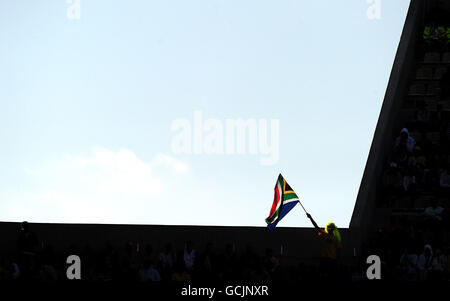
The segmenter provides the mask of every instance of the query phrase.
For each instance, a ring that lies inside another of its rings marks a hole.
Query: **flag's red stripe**
[[[280,196],[280,192],[278,188],[278,181],[277,183],[274,190],[274,199],[272,207],[270,211],[270,217],[274,214],[277,208],[278,204],[281,200]]]

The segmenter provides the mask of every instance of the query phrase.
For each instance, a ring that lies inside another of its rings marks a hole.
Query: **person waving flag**
[[[280,173],[274,189],[274,198],[272,206],[270,212],[269,217],[265,219],[267,226],[270,231],[274,231],[279,221],[298,203],[300,203],[299,199],[297,195],[289,185]]]

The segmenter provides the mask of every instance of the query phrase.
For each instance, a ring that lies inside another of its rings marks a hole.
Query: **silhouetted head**
[[[29,223],[27,221],[23,221],[21,224],[21,230],[25,232],[28,232],[29,228]]]
[[[327,233],[331,233],[337,228],[335,224],[333,222],[329,222],[331,223],[328,223],[325,229],[326,234]]]
[[[407,140],[409,136],[409,133],[407,129],[405,128],[403,129],[402,130],[400,134],[400,139],[403,140]]]
[[[337,242],[341,242],[341,237],[336,225],[332,222],[330,222],[326,225],[325,229],[325,233],[326,233],[333,236],[334,237],[339,241]]]

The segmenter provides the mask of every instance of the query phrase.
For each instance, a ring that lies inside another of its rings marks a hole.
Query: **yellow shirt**
[[[341,243],[339,242],[337,238],[332,235],[328,234],[323,231],[322,230],[319,234],[322,239],[322,257],[324,257],[332,259],[336,259],[337,257],[337,250],[342,247]]]

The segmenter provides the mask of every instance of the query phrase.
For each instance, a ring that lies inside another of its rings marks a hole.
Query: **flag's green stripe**
[[[266,223],[269,224],[273,222],[279,215],[280,209],[281,209],[283,205],[281,205],[274,214],[270,218],[266,219]],[[284,201],[297,198],[298,200],[298,196],[294,193],[288,193],[283,195],[283,199]]]
[[[283,196],[283,200],[287,200],[297,198],[299,197],[294,193],[288,193]]]

